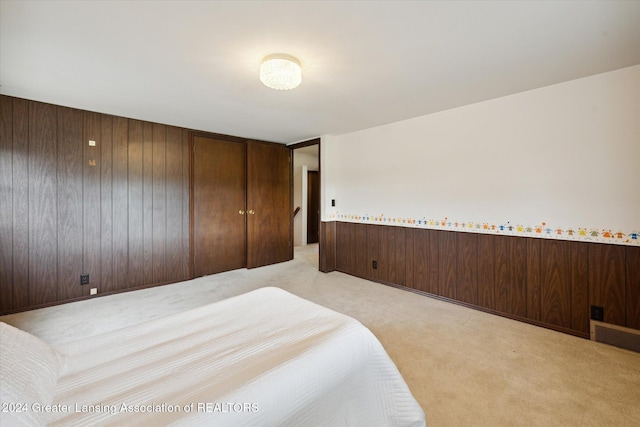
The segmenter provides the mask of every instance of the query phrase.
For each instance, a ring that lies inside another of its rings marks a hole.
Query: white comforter
[[[55,348],[67,358],[57,384],[49,419],[52,425],[91,425],[102,424],[125,425],[306,426],[420,426],[425,424],[423,411],[413,397],[397,369],[379,342],[368,329],[355,320],[275,288],[263,288],[253,292],[165,318],[60,346]]]

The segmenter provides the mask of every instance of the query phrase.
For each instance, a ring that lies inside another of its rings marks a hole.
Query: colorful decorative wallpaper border
[[[336,213],[328,215],[330,220],[410,227],[491,234],[553,239],[592,242],[634,246],[640,246],[640,234],[638,230],[625,232],[618,230],[589,228],[585,227],[561,227],[542,222],[538,225],[532,226],[528,225],[498,224],[483,222],[473,222],[469,221],[463,222],[453,220],[446,217],[442,219],[428,219],[424,217],[420,219],[409,217],[404,218],[398,217],[387,217],[383,214],[377,215],[361,214],[347,214]]]

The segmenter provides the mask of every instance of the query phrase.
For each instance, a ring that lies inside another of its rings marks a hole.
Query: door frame
[[[297,143],[289,144],[288,146],[291,150],[291,156],[292,160],[291,169],[293,175],[293,163],[294,155],[293,151],[296,149],[301,148],[317,145],[318,147],[318,164],[319,196],[320,200],[318,202],[320,209],[319,222],[318,226],[320,231],[320,227],[322,220],[322,202],[321,204],[323,187],[322,186],[321,156],[321,138],[320,137]],[[292,214],[291,225],[292,247],[293,252],[293,216]],[[322,248],[320,248],[318,256],[320,262],[320,255],[322,252]],[[319,238],[319,243],[320,245],[323,239]],[[292,192],[293,190],[293,177],[292,179]],[[292,204],[293,202],[293,195],[292,197]],[[292,208],[293,211],[293,205]]]

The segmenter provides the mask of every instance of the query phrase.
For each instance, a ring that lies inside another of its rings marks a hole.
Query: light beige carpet
[[[640,354],[597,343],[458,306],[336,272],[325,274],[317,271],[317,245],[296,248],[294,261],[251,270],[238,270],[180,283],[5,316],[0,319],[32,333],[53,344],[60,343],[134,324],[216,301],[264,286],[277,286],[300,296],[356,318],[376,335],[398,367],[416,398],[425,410],[428,426],[567,426],[640,426]]]

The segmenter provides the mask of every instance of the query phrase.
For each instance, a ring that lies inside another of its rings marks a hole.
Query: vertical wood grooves
[[[79,284],[78,272],[83,271],[83,259],[81,255],[83,251],[83,189],[82,185],[83,163],[82,149],[83,133],[83,117],[81,111],[65,108],[58,111],[59,130],[58,137],[58,218],[58,299],[71,299],[82,295],[82,290]]]
[[[527,259],[526,263],[527,267],[527,312],[528,318],[535,320],[541,320],[541,290],[543,282],[541,275],[544,271],[544,267],[541,266],[541,245],[542,241],[539,239],[528,239],[527,244]]]
[[[99,137],[100,144],[99,148],[101,161],[100,162],[101,171],[100,184],[101,206],[100,217],[100,225],[101,245],[100,256],[101,270],[100,285],[103,292],[109,292],[115,289],[113,278],[114,273],[113,268],[113,218],[112,214],[113,194],[113,148],[112,129],[113,121],[111,116],[106,115],[102,115],[101,125]]]
[[[478,305],[492,310],[496,309],[495,304],[495,246],[494,244],[495,236],[479,234],[477,238],[478,240],[478,301]]]
[[[387,244],[389,253],[389,262],[387,266],[388,274],[386,281],[404,286],[406,286],[406,269],[404,268],[404,262],[407,258],[406,253],[406,239],[407,229],[400,227],[388,228],[387,237],[387,241],[380,244]]]
[[[640,248],[628,247],[626,249],[626,326],[635,329],[640,329]]]
[[[166,129],[164,125],[153,124],[151,129],[152,157],[152,184],[151,207],[152,213],[150,217],[151,221],[152,240],[151,245],[152,251],[151,256],[152,264],[151,275],[148,279],[148,283],[160,283],[166,280],[166,204]]]
[[[142,160],[143,152],[143,146],[142,123],[134,120],[128,120],[128,152],[127,152],[128,188],[127,205],[129,210],[128,221],[128,282],[127,287],[132,287],[144,285],[143,258],[143,237],[144,233],[143,222],[143,210],[142,205],[143,195],[143,164]]]
[[[13,98],[13,228],[13,310],[29,306],[29,250],[30,230],[29,225],[30,221],[29,210],[30,167],[29,160],[29,101]],[[11,98],[1,97],[6,100]]]
[[[456,238],[456,234],[448,231],[438,231],[438,282],[438,295],[452,299],[458,299],[457,290],[458,277],[457,254],[458,251]]]
[[[189,189],[188,130],[0,95],[0,200],[0,213],[3,223],[0,229],[0,314],[78,298],[89,294],[89,289],[95,287],[101,293],[188,279],[189,217]],[[80,286],[80,274],[90,274],[89,286]],[[89,140],[96,141],[95,146],[89,146]]]
[[[320,222],[319,245],[319,250],[320,254],[319,261],[319,270],[326,273],[336,270],[336,224],[335,220],[330,222]]]
[[[625,306],[625,247],[610,245],[601,244],[597,245],[590,245],[588,252],[588,265],[590,305],[595,305],[604,307],[604,321],[610,323],[622,326],[626,325]]]
[[[30,166],[29,175],[29,196],[28,200],[29,218],[29,249],[28,260],[29,282],[29,303],[42,304],[56,301],[57,297],[57,196],[56,186],[57,156],[57,144],[44,144],[42,141],[57,141],[57,112],[55,107],[51,105],[38,103],[29,103],[29,123],[28,161]]]
[[[569,328],[571,325],[571,264],[570,249],[566,242],[560,241],[549,241],[545,246],[545,250],[541,257],[542,286],[540,298],[541,318],[547,323],[553,324]]]
[[[113,242],[114,246],[113,253],[113,290],[120,290],[125,289],[129,286],[128,278],[130,272],[129,235],[129,219],[130,215],[129,198],[129,178],[128,151],[129,131],[127,118],[114,117],[112,124],[113,154],[113,167],[112,171],[114,179],[112,193]]]
[[[186,277],[192,277],[192,272],[190,267],[191,263],[190,226],[191,226],[190,211],[190,205],[191,201],[190,194],[190,164],[191,158],[190,154],[189,131],[182,129],[182,199],[183,203],[182,208],[182,245],[181,278]]]
[[[457,233],[458,255],[457,266],[458,264],[458,285],[459,291],[457,294],[459,300],[470,304],[477,305],[478,301],[478,234],[464,233]]]
[[[81,287],[84,295],[89,295],[89,288],[94,287],[101,288],[103,284],[101,282],[101,258],[100,254],[101,246],[101,200],[100,196],[101,190],[100,186],[101,182],[100,170],[102,163],[100,150],[102,143],[100,136],[101,124],[101,115],[84,111],[84,132],[83,145],[84,149],[83,204],[83,237],[84,247],[83,274],[90,274],[90,285]],[[88,140],[96,141],[96,146],[89,146]]]
[[[365,224],[336,222],[336,270],[383,283],[402,286],[497,313],[586,337],[589,331],[590,305],[604,306],[606,322],[640,330],[640,248],[625,246],[546,239],[541,239]],[[378,263],[378,270],[373,270],[370,263],[374,258]]]
[[[13,265],[14,261],[13,246],[13,230],[7,222],[13,222],[13,110],[13,102],[3,97],[0,101],[0,155],[0,209],[0,285],[0,312],[11,310],[13,306],[14,288],[8,284],[13,284]]]
[[[508,241],[497,236],[491,236],[493,240],[494,256],[493,265],[494,263],[494,306],[496,311],[503,312],[511,312],[514,310],[508,310],[507,301],[507,296],[509,285],[509,278],[508,261],[509,257],[508,252]]]
[[[142,134],[142,201],[142,213],[141,217],[142,227],[142,279],[140,284],[146,285],[153,282],[153,270],[154,266],[153,259],[154,251],[153,244],[154,240],[153,225],[154,214],[153,209],[153,153],[154,149],[153,142],[153,123],[141,122]]]
[[[526,245],[527,239],[520,237],[514,237],[507,240],[509,250],[508,261],[508,273],[509,277],[507,283],[507,312],[520,317],[527,317],[527,293],[526,266],[527,254]]]
[[[366,241],[366,247],[365,251],[366,255],[366,262],[364,270],[364,277],[371,280],[383,280],[380,273],[384,268],[385,261],[381,256],[379,243],[380,235],[380,228],[374,225],[369,224],[365,225]],[[374,259],[377,263],[377,269],[373,269],[373,263]],[[379,259],[384,261],[380,263]]]
[[[583,243],[571,243],[571,266],[572,270],[571,279],[571,310],[572,314],[571,325],[571,329],[585,333],[589,333],[589,287],[588,264],[588,252],[589,244]]]

